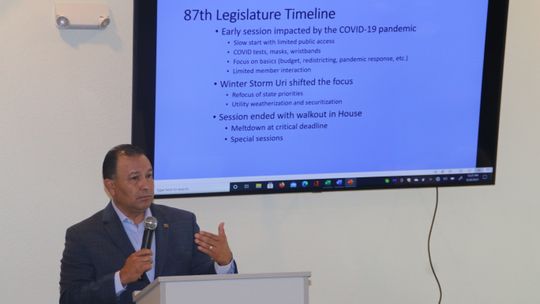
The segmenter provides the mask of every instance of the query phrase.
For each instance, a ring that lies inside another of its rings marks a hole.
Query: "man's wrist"
[[[128,282],[125,281],[125,274],[122,270],[124,269],[120,269],[118,272],[121,285],[125,288],[127,286]]]
[[[232,252],[230,256],[228,259],[223,259],[226,261],[219,261],[215,260],[216,263],[220,266],[226,266],[231,264],[234,259],[233,254],[232,256]]]

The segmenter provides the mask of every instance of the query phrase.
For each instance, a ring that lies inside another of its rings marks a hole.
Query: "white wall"
[[[112,23],[106,31],[58,31],[53,23],[53,0],[0,0],[0,167],[3,171],[0,175],[0,261],[2,276],[0,287],[1,303],[53,303],[58,301],[59,266],[65,229],[103,207],[107,202],[100,183],[100,165],[104,153],[112,146],[130,140],[132,12],[132,2],[106,0],[112,10]],[[430,273],[426,249],[427,235],[435,197],[434,189],[302,194],[168,200],[164,203],[196,212],[203,229],[214,229],[218,221],[224,220],[242,273],[312,270],[311,303],[437,303],[436,285]],[[539,303],[540,297],[536,289],[540,284],[540,220],[540,207],[537,195],[539,138],[540,88],[540,1],[522,0],[511,3],[499,148],[497,186],[442,189],[440,195],[440,213],[433,237],[433,256],[444,290],[444,303],[464,304],[493,303]]]

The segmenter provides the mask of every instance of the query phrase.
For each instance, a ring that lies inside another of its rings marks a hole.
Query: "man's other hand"
[[[198,246],[198,250],[206,254],[212,258],[216,262],[220,265],[223,266],[228,264],[232,261],[233,257],[231,250],[230,250],[224,228],[224,224],[223,222],[218,225],[218,235],[205,231],[201,231],[195,234],[195,242]]]

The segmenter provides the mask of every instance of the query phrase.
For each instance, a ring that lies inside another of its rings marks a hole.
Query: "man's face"
[[[143,215],[145,211],[151,204],[153,200],[154,189],[153,170],[150,162],[147,157],[143,155],[133,156],[129,156],[119,155],[117,162],[116,173],[113,179],[105,179],[104,184],[116,205],[126,216],[132,218],[138,215]]]

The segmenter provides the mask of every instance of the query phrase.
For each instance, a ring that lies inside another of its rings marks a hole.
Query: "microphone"
[[[145,218],[144,223],[145,230],[144,231],[142,242],[141,249],[150,249],[151,247],[153,235],[156,228],[157,228],[158,222],[156,218],[152,216],[150,216]]]

